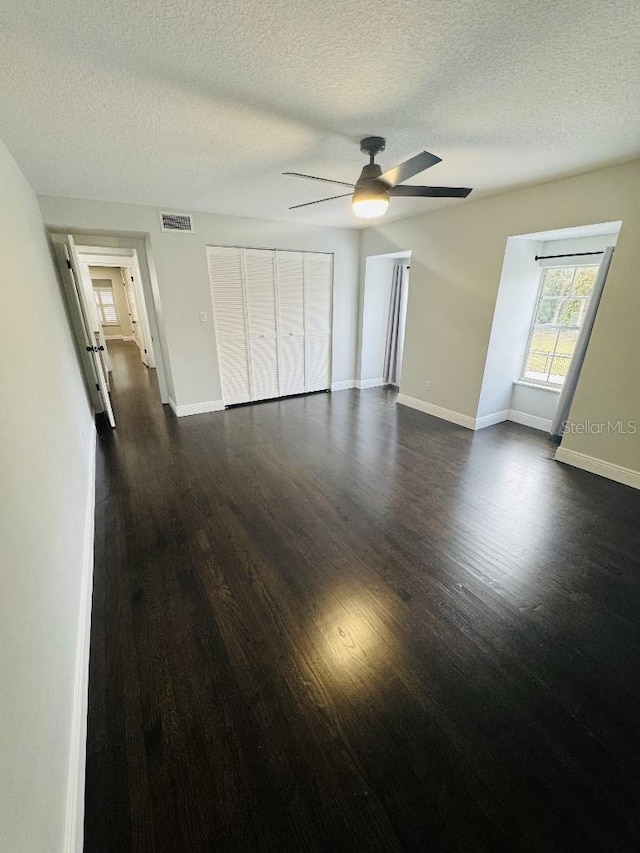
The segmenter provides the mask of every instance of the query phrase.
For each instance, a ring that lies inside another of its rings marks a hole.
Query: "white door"
[[[90,375],[95,378],[95,385],[97,393],[97,401],[94,396],[96,410],[105,412],[111,426],[115,428],[115,419],[109,395],[105,366],[102,355],[106,350],[101,334],[96,333],[95,324],[99,325],[93,289],[88,293],[83,283],[74,243],[72,236],[68,234],[60,244],[64,256],[59,264],[72,313],[75,317],[74,326],[79,337],[83,352],[88,353],[92,369]]]
[[[77,281],[83,297],[83,301],[86,306],[88,322],[92,332],[92,339],[97,349],[98,355],[101,361],[107,385],[109,389],[109,374],[112,368],[111,362],[106,345],[106,341],[95,299],[95,294],[88,264],[81,261],[71,237],[71,242],[67,247],[76,272]]]
[[[309,392],[329,389],[331,385],[331,335],[332,313],[332,256],[326,254],[304,253],[305,289],[305,390]]]
[[[276,251],[277,309],[278,313],[278,350],[280,395],[300,394],[305,392],[305,340],[304,317],[304,256],[302,252]]]
[[[242,249],[248,324],[251,380],[251,400],[258,400],[276,397],[280,395],[279,385],[275,277],[275,254],[272,250]]]
[[[207,254],[214,322],[223,399],[226,406],[251,401],[251,392],[246,310],[244,291],[241,250],[236,248],[216,247],[207,247]]]
[[[133,279],[130,267],[123,269],[123,277],[125,281],[125,292],[129,309],[130,319],[134,340],[139,350],[142,362],[148,367],[148,360],[142,331],[140,315],[138,308]]]

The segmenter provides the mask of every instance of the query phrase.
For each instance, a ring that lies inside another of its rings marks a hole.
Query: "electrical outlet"
[[[431,382],[430,380],[426,380],[425,383],[425,390],[427,391],[431,391]]]
[[[199,316],[200,322],[207,322],[207,316],[206,312],[199,312]]]

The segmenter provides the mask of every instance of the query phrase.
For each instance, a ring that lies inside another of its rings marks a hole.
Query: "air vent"
[[[162,230],[167,231],[193,233],[193,223],[191,215],[178,213],[160,212]]]

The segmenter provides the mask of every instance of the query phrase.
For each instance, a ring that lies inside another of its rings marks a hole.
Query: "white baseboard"
[[[628,468],[585,454],[567,449],[560,446],[555,452],[555,460],[631,487],[640,490],[640,471]]]
[[[367,380],[355,380],[355,387],[361,390],[382,386],[386,384],[383,377],[376,378]]]
[[[187,416],[212,412],[222,411],[226,408],[223,400],[209,401],[199,403],[178,405],[173,399],[169,398],[169,404],[177,417]]]
[[[345,381],[332,382],[331,387],[331,392],[335,391],[348,390],[352,389],[356,387],[356,380],[343,380]]]
[[[472,430],[475,429],[476,420],[469,416],[450,410],[441,407],[403,394],[398,394],[397,403],[401,404],[425,413],[448,421]]]
[[[85,511],[84,544],[76,650],[73,705],[71,723],[71,731],[64,841],[63,853],[82,853],[84,842],[83,835],[87,722],[88,702],[89,660],[94,559],[96,431],[94,427],[91,434],[89,454],[91,462],[87,487],[88,491]]]
[[[515,410],[504,410],[475,419],[475,429],[478,430],[500,423],[508,421],[517,423],[549,433],[551,426],[551,420],[546,419]]]
[[[475,430],[482,429],[508,420],[509,416],[509,410],[505,410],[494,413],[475,419]]]
[[[551,420],[529,414],[515,410],[510,410],[508,414],[508,420],[549,433],[551,428]]]

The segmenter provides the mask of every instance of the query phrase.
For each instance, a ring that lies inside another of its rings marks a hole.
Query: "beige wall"
[[[133,333],[129,313],[129,309],[121,274],[121,268],[90,266],[90,275],[94,284],[100,280],[109,280],[111,283],[116,304],[116,308],[120,322],[120,325],[113,325],[103,326],[103,332],[106,338],[113,336],[122,336],[126,338],[133,338]]]
[[[409,396],[476,418],[495,303],[507,238],[514,235],[617,220],[624,221],[571,414],[572,421],[640,420],[640,373],[637,368],[640,322],[640,253],[637,246],[640,230],[640,161],[507,193],[461,203],[421,216],[372,227],[362,234],[362,256],[411,248],[411,283],[401,392]],[[565,436],[563,447],[639,471],[640,467],[640,441],[637,435],[594,434]],[[432,380],[432,393],[424,391],[426,378]]]
[[[35,196],[5,147],[0,142],[0,256],[2,260],[3,310],[0,314],[0,385],[3,394],[0,422],[0,680],[2,687],[0,718],[0,850],[15,853],[56,853],[63,850],[81,850],[81,831],[73,848],[64,827],[71,768],[84,774],[83,729],[85,712],[93,525],[92,509],[95,430],[63,301]],[[82,787],[76,792],[72,785],[70,804],[82,830]]]
[[[169,387],[178,405],[201,403],[221,400],[221,393],[205,249],[206,245],[230,245],[331,252],[334,256],[333,382],[352,380],[355,376],[358,291],[359,235],[354,231],[194,212],[195,233],[168,233],[161,230],[158,209],[152,207],[47,197],[39,199],[44,222],[53,228],[86,235],[92,231],[108,231],[149,236],[149,245],[157,274],[163,314],[160,331]],[[208,322],[200,323],[199,312],[207,312]]]

